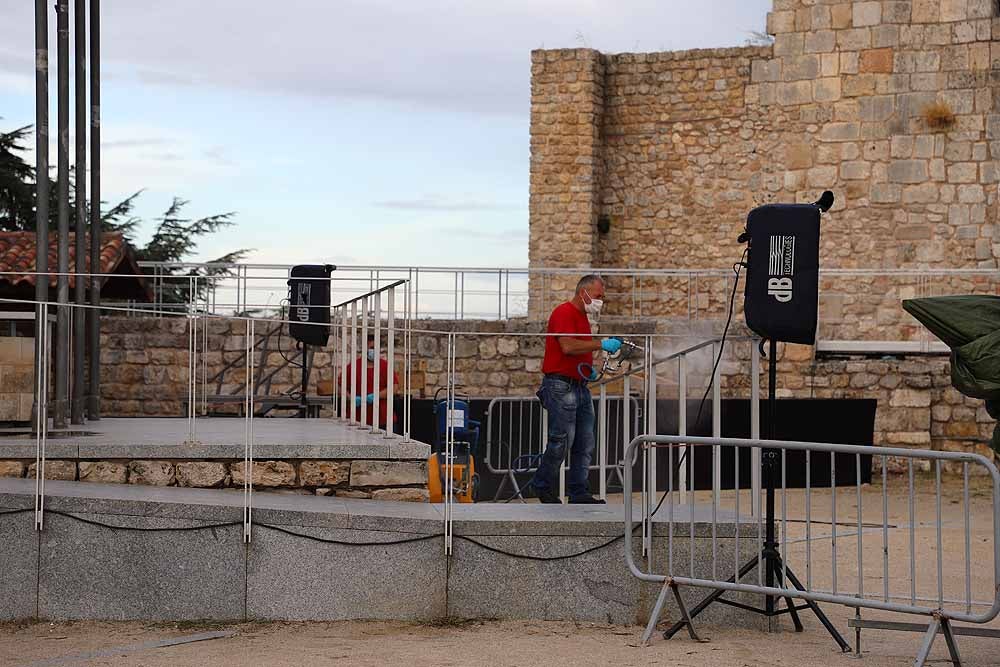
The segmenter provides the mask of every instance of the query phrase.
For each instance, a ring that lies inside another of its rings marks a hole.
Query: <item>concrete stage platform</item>
[[[244,450],[244,419],[208,417],[196,419],[194,438],[190,438],[188,420],[181,418],[107,418],[78,427],[50,432],[46,452],[48,459],[142,459],[146,458],[209,459],[242,459]],[[276,418],[254,419],[254,458],[327,459],[427,459],[431,446],[413,440],[406,442],[399,436],[389,436],[333,419]],[[35,458],[35,439],[28,428],[0,428],[0,458]]]
[[[452,618],[563,619],[619,624],[644,622],[658,590],[631,577],[623,560],[623,506],[556,506],[535,504],[467,505],[455,507],[453,557],[443,555],[443,507],[434,505],[255,493],[252,542],[243,543],[241,491],[110,485],[47,481],[45,531],[33,530],[34,480],[9,478],[0,482],[0,618],[185,620],[190,619],[249,620],[434,619]],[[708,575],[711,567],[710,507],[694,508],[695,574]],[[733,608],[714,605],[701,622],[760,626],[759,618]],[[687,512],[675,507],[678,574],[686,574],[690,542]],[[719,525],[719,571],[732,571],[735,522],[730,518]],[[741,554],[749,554],[756,524],[740,523]],[[666,558],[666,524],[655,526],[654,548]],[[705,592],[691,589],[684,596],[693,601]]]

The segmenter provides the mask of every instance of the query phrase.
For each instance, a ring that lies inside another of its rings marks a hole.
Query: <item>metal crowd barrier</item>
[[[485,450],[485,463],[490,473],[504,475],[494,497],[494,501],[501,499],[509,485],[514,497],[520,497],[522,490],[517,478],[518,474],[534,473],[547,444],[547,414],[537,397],[500,397],[492,399],[488,405]],[[623,484],[624,450],[628,433],[639,432],[642,409],[637,397],[630,396],[628,414],[624,414],[624,396],[618,395],[595,398],[595,439],[598,449],[597,461],[588,468],[592,471],[600,471],[600,497],[605,498],[615,478],[619,489]],[[560,477],[560,495],[565,496],[565,476]]]
[[[628,568],[639,580],[663,584],[642,639],[647,643],[671,593],[679,606],[680,620],[666,635],[685,627],[694,635],[693,618],[708,605],[703,604],[688,611],[678,589],[685,586],[785,600],[788,614],[795,615],[792,599],[840,605],[856,610],[850,626],[856,628],[858,656],[862,627],[925,632],[915,665],[924,665],[937,633],[944,633],[953,662],[960,665],[956,634],[1000,637],[1000,630],[953,626],[954,621],[985,625],[1000,614],[1000,471],[984,456],[969,453],[770,440],[639,435],[626,448],[626,459],[641,454],[644,459],[656,449],[711,448],[717,455],[725,446],[740,451],[761,451],[774,462],[773,477],[780,514],[775,513],[780,564],[773,576],[765,576],[760,557],[741,568],[740,553],[760,556],[764,547],[764,516],[749,517],[741,513],[738,475],[731,513],[726,513],[717,488],[713,489],[710,513],[705,509],[697,522],[711,521],[711,561],[695,560],[695,511],[677,512],[674,466],[670,466],[666,489],[653,512],[645,502],[641,507],[643,535],[667,533],[665,548],[646,550],[644,567],[637,563],[632,550],[634,524],[632,503],[625,502],[625,557]],[[977,543],[973,554],[970,479],[976,467],[992,492],[992,519],[989,528],[992,563],[992,586],[973,585],[973,568],[986,567],[986,548]],[[962,474],[962,502],[963,540],[954,553],[945,554],[942,477],[945,466]],[[789,454],[804,455],[804,519],[788,517]],[[862,491],[866,456],[881,463],[881,510],[865,516]],[[927,626],[861,619],[862,608],[928,617]],[[905,523],[897,526],[890,518],[890,482],[901,482],[906,495]],[[918,506],[925,511],[929,507],[917,499],[917,481],[934,484],[934,521],[918,522]],[[732,541],[725,544],[736,556],[720,567],[720,516],[734,525]],[[930,568],[917,550],[916,532],[929,526],[935,531]],[[837,506],[838,483],[850,478],[856,511]],[[816,496],[821,483],[829,483],[829,513],[817,515]],[[674,533],[683,525],[688,532],[689,554],[677,553]],[[865,554],[864,542],[869,535],[880,549],[875,566]],[[888,458],[907,461],[905,475],[888,474]],[[804,539],[790,540],[789,525],[804,523]],[[632,491],[632,467],[624,467],[626,495]],[[789,544],[804,544],[805,555],[790,556]],[[791,574],[795,564],[805,564],[804,582]],[[817,537],[813,532],[819,525],[827,525],[830,534]],[[974,600],[973,590],[988,591],[989,599]],[[928,470],[932,480],[918,479],[919,470]],[[743,602],[720,600],[734,606],[748,608]],[[933,582],[929,591],[923,587],[928,574]],[[893,539],[901,529],[905,540]],[[953,592],[960,577],[959,593]],[[873,589],[872,580],[882,583]]]

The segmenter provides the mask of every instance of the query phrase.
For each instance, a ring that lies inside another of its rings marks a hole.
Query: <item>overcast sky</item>
[[[741,45],[752,30],[762,30],[772,0],[506,0],[502,2],[427,0],[239,0],[103,0],[103,135],[104,193],[112,201],[145,187],[140,213],[152,217],[163,211],[174,195],[190,200],[192,216],[235,210],[239,225],[204,245],[204,260],[239,246],[256,248],[251,260],[286,263],[324,261],[337,263],[508,266],[527,265],[530,50],[537,48],[593,47],[608,52],[670,50]],[[0,0],[0,130],[34,123],[33,1]],[[51,16],[52,127],[55,123],[55,12]]]

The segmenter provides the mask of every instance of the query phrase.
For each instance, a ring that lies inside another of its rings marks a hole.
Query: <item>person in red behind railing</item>
[[[386,429],[388,410],[387,396],[388,392],[390,365],[385,358],[379,358],[379,388],[375,388],[375,333],[369,333],[367,340],[367,351],[365,356],[357,359],[354,364],[354,394],[348,394],[348,409],[352,417],[357,418],[361,412],[364,424],[371,425],[376,391],[379,397],[378,429]],[[367,373],[367,394],[362,397],[361,393],[362,371]],[[350,381],[350,368],[346,367],[341,374],[347,377],[347,391],[351,392]],[[398,395],[399,389],[398,375],[393,371],[394,394]],[[393,418],[393,427],[398,421],[398,412],[394,411]],[[341,377],[337,378],[337,387],[341,386]]]
[[[572,334],[561,336],[547,335],[542,369],[544,376],[538,395],[548,415],[548,442],[531,484],[542,503],[562,503],[552,486],[565,456],[567,447],[570,447],[570,467],[567,486],[570,504],[604,504],[603,500],[592,497],[589,488],[589,469],[595,445],[594,423],[595,413],[587,382],[594,378],[593,352],[603,350],[612,354],[621,348],[622,342],[615,338],[593,340],[588,316],[596,318],[602,308],[605,291],[604,281],[598,275],[586,275],[578,282],[573,298],[555,308],[548,319],[547,334]]]

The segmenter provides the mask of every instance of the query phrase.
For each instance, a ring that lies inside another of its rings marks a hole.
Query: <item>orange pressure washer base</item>
[[[474,463],[472,457],[467,457],[464,462],[453,464],[450,468],[455,501],[462,503],[474,503],[473,495]],[[444,502],[444,492],[443,488],[447,473],[442,469],[440,454],[434,453],[428,459],[428,482],[429,502],[434,503]]]

